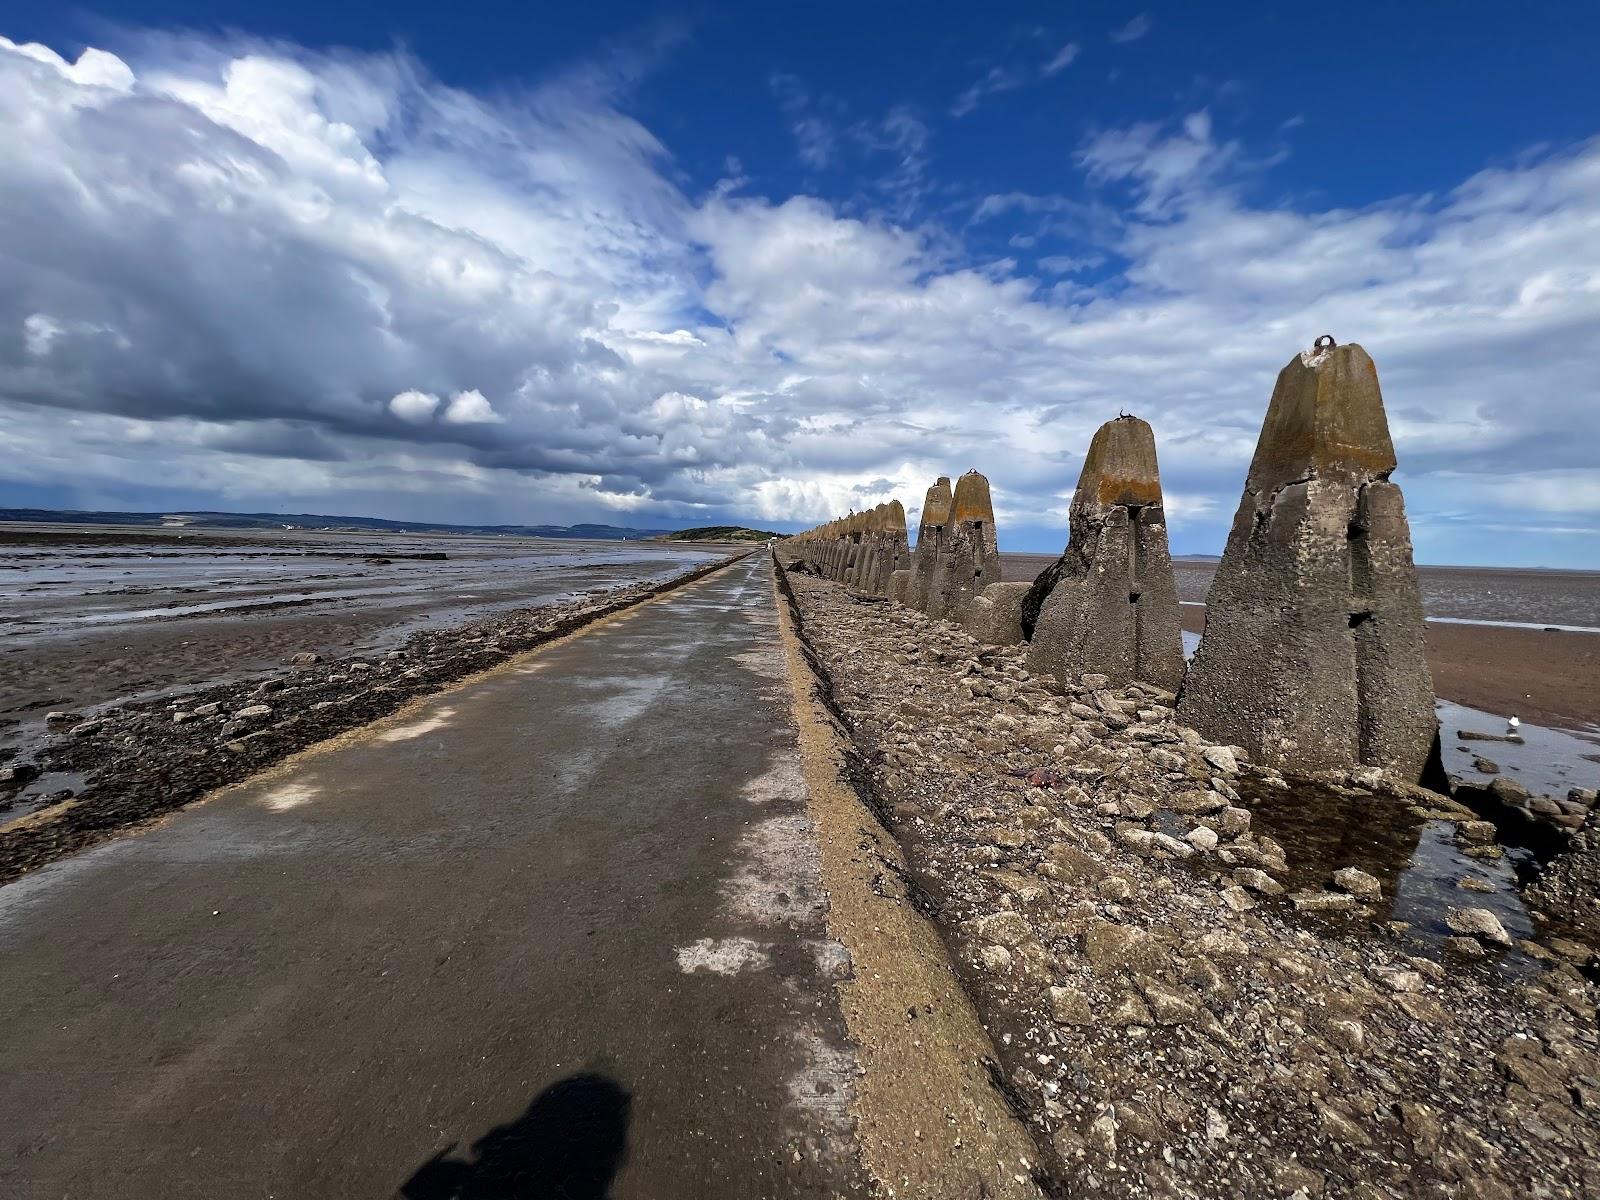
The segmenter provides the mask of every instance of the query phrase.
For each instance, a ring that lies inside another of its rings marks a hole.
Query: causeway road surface
[[[10,1198],[359,1197],[784,1198],[864,1195],[848,1107],[857,1070],[831,983],[849,964],[827,935],[815,837],[807,812],[767,557],[760,553],[293,760],[168,819],[0,888],[0,1195]]]

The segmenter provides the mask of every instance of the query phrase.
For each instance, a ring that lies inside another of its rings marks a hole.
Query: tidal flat
[[[50,733],[46,714],[63,711],[81,719],[106,709],[202,688],[238,684],[291,667],[297,660],[384,659],[419,634],[445,634],[516,613],[555,612],[621,589],[649,587],[724,557],[727,548],[689,544],[360,532],[161,529],[19,524],[0,526],[0,767],[24,760]],[[0,791],[0,817],[14,817],[63,789],[76,790],[71,778],[52,778]]]

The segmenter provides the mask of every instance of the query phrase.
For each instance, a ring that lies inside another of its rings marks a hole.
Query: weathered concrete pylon
[[[862,534],[862,514],[852,512],[842,523],[841,554],[836,578],[848,586],[852,581]]]
[[[1214,740],[1247,747],[1259,760],[1297,773],[1375,766],[1409,782],[1421,778],[1437,738],[1420,596],[1401,490],[1388,479],[1396,464],[1374,363],[1359,345],[1336,346],[1329,337],[1287,363],[1278,377],[1228,543],[1207,600],[1207,628],[1180,695],[1178,718]]]
[[[887,594],[890,581],[898,574],[909,569],[911,561],[910,545],[904,506],[897,498],[889,502],[888,522],[890,527],[890,536],[893,546],[892,556],[888,563],[883,583],[883,590]]]
[[[880,595],[887,595],[889,582],[894,572],[900,569],[908,558],[908,552],[904,509],[898,499],[876,506],[872,511],[869,557],[860,585],[862,589]]]
[[[860,539],[857,544],[855,560],[850,583],[857,589],[864,591],[870,590],[870,577],[875,547],[879,517],[876,507],[859,513],[858,535]]]
[[[1148,423],[1129,415],[1104,423],[1092,438],[1069,511],[1069,540],[1064,555],[1040,576],[1023,602],[1023,626],[1032,625],[1028,668],[1066,681],[1086,672],[1105,674],[1115,687],[1138,679],[1176,692],[1185,671],[1176,585],[1169,552],[1154,435]]]
[[[847,573],[852,550],[851,535],[853,531],[854,513],[835,522],[835,543],[829,577],[839,581],[843,581]]]
[[[961,620],[965,606],[990,584],[1001,582],[1001,569],[988,479],[974,470],[962,475],[957,481],[948,517],[938,541],[925,611],[930,616]]]
[[[926,611],[939,547],[952,502],[950,482],[947,477],[940,477],[927,491],[919,520],[919,529],[907,576],[901,583],[902,594],[897,595],[891,590],[891,597],[919,611]]]

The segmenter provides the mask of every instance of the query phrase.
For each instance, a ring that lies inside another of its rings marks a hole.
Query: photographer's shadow
[[[613,1181],[625,1161],[631,1097],[618,1083],[599,1074],[581,1073],[558,1081],[536,1096],[522,1117],[494,1128],[473,1144],[470,1157],[453,1157],[454,1145],[429,1159],[401,1186],[399,1194],[405,1200],[607,1200]]]

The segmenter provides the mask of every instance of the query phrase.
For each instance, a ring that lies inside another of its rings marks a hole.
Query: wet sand
[[[174,687],[217,681],[284,665],[296,654],[380,653],[395,648],[416,630],[446,628],[509,609],[544,606],[642,581],[658,580],[726,553],[723,549],[679,543],[600,542],[487,536],[244,530],[222,532],[75,526],[0,525],[0,748],[13,744],[50,709],[85,709]]]
[[[1516,715],[1523,720],[1558,728],[1584,731],[1600,729],[1600,633],[1546,630],[1542,625],[1600,625],[1600,573],[1424,567],[1419,570],[1429,622],[1427,632],[1429,659],[1439,697],[1493,714]],[[1204,595],[1215,569],[1215,562],[1175,562],[1185,630],[1204,632]],[[1003,556],[1006,580],[1029,580],[1055,560],[1050,556],[1010,554]],[[1437,620],[1460,621],[1515,621],[1541,627],[1525,628]]]

